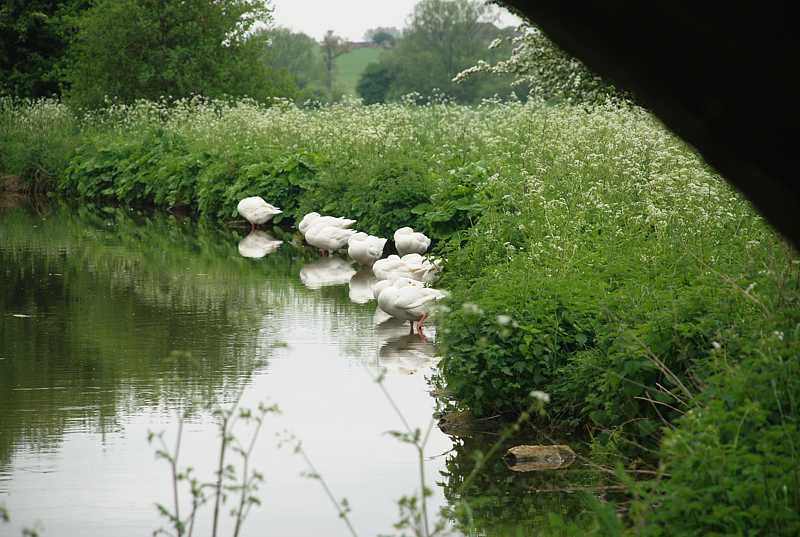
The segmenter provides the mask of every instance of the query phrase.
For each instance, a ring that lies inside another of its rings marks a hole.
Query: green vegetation
[[[45,191],[53,188],[57,177],[61,177],[72,154],[86,134],[81,132],[76,115],[66,106],[55,100],[42,99],[33,101],[19,100],[0,97],[0,177],[5,174],[11,174],[22,177],[31,191]]]
[[[269,11],[260,1],[201,3],[97,0],[64,5],[42,2],[0,11],[1,43],[25,42],[2,57],[0,97],[0,176],[19,176],[32,190],[51,191],[83,202],[184,209],[202,218],[230,220],[241,197],[259,194],[285,210],[275,223],[288,225],[310,210],[356,217],[361,230],[386,236],[406,224],[431,235],[446,266],[440,285],[452,292],[436,339],[442,358],[438,382],[447,387],[447,407],[512,420],[526,414],[532,392],[547,392],[550,402],[536,424],[578,431],[591,447],[592,472],[548,484],[557,488],[594,487],[598,468],[624,497],[619,505],[582,500],[560,511],[579,517],[568,522],[550,516],[545,527],[564,534],[718,535],[800,534],[800,370],[800,259],[725,182],[645,111],[619,100],[616,91],[561,52],[537,30],[515,37],[488,22],[483,4],[470,0],[424,0],[416,6],[404,35],[374,31],[388,49],[350,49],[331,33],[322,47],[308,37],[286,31],[248,32],[256,22],[269,20]],[[209,260],[156,223],[150,232],[131,231],[122,210],[113,213],[114,241],[100,232],[108,222],[100,217],[91,241],[68,242],[69,218],[47,223],[40,241],[72,262],[62,291],[90,296],[91,311],[73,331],[91,338],[101,355],[119,354],[117,340],[92,325],[95,318],[121,322],[138,309],[158,313],[160,301],[189,306],[199,301],[225,311],[226,298],[262,275],[245,269],[241,280],[229,281],[229,267]],[[482,492],[483,502],[452,514],[462,526],[503,534],[493,521],[538,512],[542,498],[507,501],[540,483],[512,480],[492,490],[500,460],[467,461],[460,445],[449,463],[451,502]],[[359,92],[369,107],[346,102],[312,110],[295,107],[293,99],[335,100],[335,72],[346,92]],[[20,271],[0,282],[5,304],[21,308],[32,301]],[[177,275],[164,287],[163,275],[182,274],[188,263],[219,284],[200,297]],[[128,289],[124,308],[93,292],[93,270],[109,274],[110,287]],[[533,91],[531,102],[480,99],[509,91],[512,78]],[[47,347],[46,338],[12,335],[20,353]],[[49,267],[18,253],[12,264],[43,275]],[[76,364],[87,383],[106,373],[89,362]],[[0,391],[9,408],[29,402],[11,391],[9,379]],[[1,378],[24,378],[35,364],[15,364]],[[420,506],[411,498],[402,507],[409,529]],[[123,353],[116,367],[137,370],[137,357]],[[51,99],[24,100],[63,90],[70,105]],[[239,320],[224,318],[212,330],[235,330]],[[9,219],[2,240],[15,241],[15,220]],[[1,461],[19,439],[10,439],[0,447]],[[168,348],[152,348],[141,356],[167,355]],[[182,376],[186,365],[168,366],[170,374]],[[587,505],[594,505],[596,517],[581,519]],[[61,415],[40,428],[61,428]],[[419,437],[403,437],[420,451]]]
[[[504,58],[495,57],[494,62],[480,61],[458,74],[455,79],[461,83],[483,74],[513,78],[513,85],[526,87],[530,96],[547,100],[563,100],[574,103],[599,103],[611,99],[630,98],[631,96],[620,91],[591,71],[579,61],[563,51],[536,27],[527,24],[520,27],[514,35],[504,36],[505,46]],[[501,40],[493,44],[499,45]]]
[[[288,76],[293,80],[298,90],[297,101],[302,102],[308,99],[324,101],[328,98],[325,91],[326,75],[319,44],[316,40],[303,33],[297,33],[285,28],[273,28],[262,32],[270,44],[264,52],[264,62],[280,77]]]
[[[423,0],[416,5],[402,34],[395,28],[372,28],[366,37],[378,47],[351,48],[331,31],[320,43],[306,35],[281,28],[270,28],[271,5],[256,0],[208,2],[134,0],[97,2],[37,2],[8,6],[0,10],[0,94],[21,98],[36,98],[62,94],[74,107],[96,109],[113,102],[130,104],[137,99],[172,101],[197,95],[209,98],[251,98],[266,104],[274,97],[288,98],[300,103],[308,101],[331,102],[356,93],[368,103],[396,101],[413,92],[425,98],[444,95],[461,103],[477,103],[483,98],[513,93],[524,100],[530,88],[538,97],[589,100],[613,94],[612,89],[550,43],[542,34],[532,30],[518,36],[513,29],[499,29],[492,23],[494,11],[477,0]]]
[[[800,351],[800,260],[717,175],[643,110],[625,105],[574,106],[492,101],[471,108],[432,101],[422,107],[404,103],[366,107],[343,103],[306,111],[287,103],[267,108],[251,103],[192,100],[170,107],[152,103],[116,107],[80,118],[56,102],[4,103],[0,110],[4,141],[23,137],[26,143],[2,143],[0,157],[4,173],[23,174],[31,180],[29,159],[50,155],[42,164],[63,196],[166,207],[181,205],[201,216],[230,219],[241,196],[257,194],[282,207],[289,222],[310,210],[356,217],[362,230],[385,236],[405,224],[430,234],[447,265],[440,285],[453,293],[440,327],[441,377],[458,407],[469,407],[476,416],[502,414],[510,418],[524,409],[532,389],[550,393],[546,421],[587,433],[594,461],[609,468],[620,464],[639,480],[612,473],[614,485],[628,489],[627,524],[649,535],[727,533],[793,535],[800,524],[798,402],[800,395],[796,357]]]
[[[62,94],[75,106],[98,109],[109,99],[128,103],[138,99],[174,99],[199,94],[211,97],[250,97],[263,102],[274,96],[293,97],[297,91],[296,83],[288,73],[270,66],[267,36],[264,32],[252,32],[253,28],[271,22],[271,6],[259,0],[224,0],[213,2],[166,0],[99,0],[88,2],[74,0],[65,2],[5,2],[0,11],[0,95],[30,98]]]
[[[393,80],[393,76],[390,69],[383,64],[379,63],[371,63],[367,65],[358,81],[356,89],[364,104],[373,104],[382,103],[386,101]]]
[[[351,49],[345,41],[331,32],[320,43],[306,34],[294,32],[285,28],[273,28],[259,32],[270,42],[263,52],[263,61],[277,77],[287,77],[297,86],[297,92],[287,92],[284,96],[293,97],[295,102],[302,103],[309,101],[323,103],[339,100],[346,95],[355,95],[357,81],[368,63],[377,59],[380,53],[379,49],[369,48],[359,48]]]
[[[388,47],[393,46],[400,37],[402,32],[397,27],[374,27],[376,28],[371,28],[365,32],[364,37],[365,40],[380,46]]]
[[[225,504],[231,499],[230,516],[236,521],[231,537],[238,537],[245,521],[252,508],[262,504],[257,494],[260,486],[264,481],[264,475],[252,468],[251,461],[255,444],[267,415],[281,412],[277,406],[260,403],[256,409],[241,408],[240,403],[243,392],[241,388],[235,402],[230,406],[211,405],[211,415],[217,419],[220,442],[218,462],[213,481],[204,482],[196,476],[191,466],[181,467],[181,446],[184,423],[190,416],[190,412],[180,413],[178,417],[178,430],[172,447],[168,446],[164,432],[148,432],[148,442],[156,444],[155,456],[169,465],[173,496],[172,505],[156,504],[160,515],[167,520],[171,532],[162,527],[155,531],[154,535],[164,534],[179,537],[191,535],[203,507],[213,501],[214,505],[211,535],[216,537],[220,524],[220,507],[226,508]],[[192,508],[181,517],[181,503],[180,492],[184,485],[188,488]],[[251,427],[250,437],[243,440],[236,432],[236,427],[242,425]],[[229,462],[231,458],[237,459],[238,464]]]
[[[79,0],[65,1],[40,0],[21,2],[5,1],[0,8],[0,94],[33,97],[45,97],[60,94],[59,77],[58,69],[68,45],[68,40],[66,19],[81,8],[83,3]]]
[[[369,64],[377,61],[381,53],[381,48],[361,47],[355,48],[340,56],[336,60],[336,79],[346,93],[352,95],[357,95],[356,86],[362,74]]]
[[[334,34],[333,30],[328,30],[320,43],[320,47],[325,71],[325,84],[329,101],[334,101],[334,78],[336,70],[336,59],[350,50],[348,42],[341,37]]]
[[[138,0],[98,0],[76,20],[76,37],[69,50],[65,80],[69,87],[68,96],[79,105],[93,108],[102,105],[107,95],[128,102],[142,98],[157,99],[161,97],[178,98],[199,94],[212,97],[233,96],[247,96],[261,100],[274,95],[288,95],[292,90],[290,81],[277,81],[261,58],[266,42],[260,32],[250,36],[249,32],[257,23],[269,21],[270,11],[263,2],[253,0],[217,2],[185,2],[181,1],[153,2]]]
[[[463,71],[480,62],[499,60],[511,53],[509,40],[514,33],[514,29],[501,29],[492,24],[493,10],[484,3],[476,0],[422,0],[415,6],[403,35],[393,41],[393,45],[382,52],[378,62],[384,74],[376,79],[379,69],[364,70],[359,85],[359,94],[367,103],[397,100],[408,94],[415,93],[425,97],[442,94],[461,103],[474,103],[497,94],[506,96],[513,92],[524,98],[524,86],[514,90],[510,85],[512,78],[505,73],[477,74],[468,78],[454,79]],[[375,90],[378,80],[383,82],[380,92]]]
[[[305,34],[271,26],[272,4],[254,0],[222,0],[213,3],[176,0],[112,0],[51,2],[39,0],[25,3],[13,2],[0,9],[0,94],[24,99],[61,95],[76,108],[97,109],[112,103],[131,103],[138,99],[173,101],[198,95],[214,99],[251,98],[266,104],[275,96],[300,102],[337,102],[347,95],[360,95],[367,103],[396,101],[413,92],[425,98],[443,95],[461,103],[477,103],[483,98],[514,93],[524,100],[530,88],[542,97],[603,96],[610,92],[601,81],[535,31],[519,35],[512,29],[495,27],[495,10],[478,0],[421,0],[414,8],[402,33],[396,28],[370,28],[365,37],[374,47],[354,48],[331,30],[319,43]]]

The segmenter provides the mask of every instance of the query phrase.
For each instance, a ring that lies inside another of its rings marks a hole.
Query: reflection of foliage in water
[[[603,476],[579,460],[565,469],[522,473],[511,471],[501,457],[509,447],[523,443],[552,443],[546,439],[522,441],[518,438],[507,442],[484,465],[480,472],[463,488],[479,457],[486,453],[498,437],[487,434],[475,434],[455,439],[453,449],[446,461],[444,492],[449,504],[446,515],[454,520],[457,527],[467,535],[505,536],[528,535],[562,535],[565,530],[587,532],[596,529],[597,519],[583,490],[603,490]],[[463,500],[468,509],[458,505]]]
[[[291,293],[286,282],[296,275],[301,259],[291,249],[255,263],[237,256],[238,233],[213,231],[164,214],[150,218],[132,216],[123,209],[92,211],[82,207],[76,214],[65,207],[53,207],[40,216],[20,208],[4,211],[0,220],[0,338],[3,342],[0,357],[0,461],[7,461],[20,443],[41,447],[58,440],[68,422],[106,432],[117,428],[115,415],[144,407],[170,406],[192,400],[213,401],[225,387],[242,385],[264,361],[264,349],[271,344],[259,330],[269,319],[270,312],[282,305]],[[20,319],[12,314],[31,315]]]

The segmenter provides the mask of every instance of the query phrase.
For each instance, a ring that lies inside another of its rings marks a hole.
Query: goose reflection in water
[[[372,270],[368,267],[363,267],[353,275],[349,282],[349,297],[352,302],[359,304],[364,304],[374,299],[373,287],[377,280]]]
[[[280,247],[283,241],[275,239],[272,235],[267,232],[259,230],[255,230],[250,233],[239,242],[238,247],[239,254],[244,257],[258,259],[274,252]]]
[[[378,357],[378,365],[388,373],[405,374],[413,374],[420,370],[434,366],[438,361],[434,351],[434,345],[432,341],[420,338],[414,334],[409,334],[405,323],[394,320],[376,328],[376,333],[382,341],[381,342]]]
[[[352,278],[356,273],[349,262],[337,256],[330,256],[317,259],[313,262],[303,266],[300,272],[300,279],[305,286],[310,289],[318,289],[322,287],[348,284]]]

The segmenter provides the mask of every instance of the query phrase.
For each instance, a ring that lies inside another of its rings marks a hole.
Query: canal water
[[[308,462],[293,448],[298,444],[338,501],[346,498],[352,523],[359,535],[395,534],[399,498],[420,492],[420,470],[415,450],[387,432],[405,430],[395,405],[411,428],[429,429],[436,411],[430,379],[434,371],[435,330],[429,330],[427,340],[408,333],[408,326],[392,321],[376,324],[376,303],[369,300],[370,275],[341,258],[322,258],[280,229],[246,241],[243,229],[200,224],[168,214],[143,215],[121,208],[81,208],[5,201],[0,206],[0,506],[6,506],[12,522],[0,525],[0,535],[19,535],[23,527],[35,528],[42,536],[143,536],[168,525],[154,504],[173,505],[169,465],[154,455],[159,445],[150,433],[161,434],[171,450],[183,422],[179,467],[191,466],[198,479],[212,482],[219,455],[219,408],[256,408],[260,403],[278,405],[280,412],[267,414],[248,463],[265,477],[256,494],[262,504],[250,510],[242,535],[349,535],[319,479],[310,478]],[[450,438],[433,425],[425,450],[424,475],[432,493],[428,501],[431,520],[458,495],[455,490],[474,463],[473,451],[486,450],[486,441]],[[532,484],[514,476],[497,460],[474,484],[489,496],[474,512],[487,534],[504,534],[507,527],[528,526],[531,505],[521,498]],[[551,494],[536,502],[563,514],[576,510],[575,501]],[[212,506],[201,507],[195,534],[209,534]],[[233,492],[222,510],[222,535],[231,535]],[[231,432],[246,445],[254,429],[241,421]],[[189,491],[180,489],[182,513],[189,508]],[[240,456],[229,451],[226,462],[242,469]],[[264,246],[270,238],[284,243]]]

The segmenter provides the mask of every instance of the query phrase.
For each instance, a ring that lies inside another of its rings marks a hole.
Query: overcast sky
[[[401,29],[405,24],[406,18],[412,11],[418,0],[273,0],[275,24],[305,33],[319,40],[329,28],[339,35],[351,41],[361,41],[366,30],[380,26],[394,26]],[[505,10],[500,10],[501,16],[497,24],[503,26],[518,24],[518,19]]]

